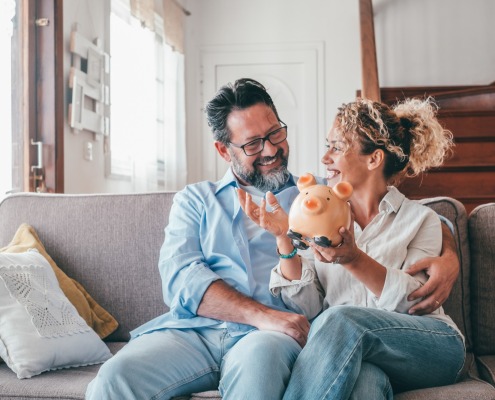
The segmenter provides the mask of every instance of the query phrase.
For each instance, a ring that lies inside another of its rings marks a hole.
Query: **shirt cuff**
[[[313,265],[305,259],[301,257],[302,269],[301,279],[297,280],[289,280],[284,277],[281,271],[281,267],[280,263],[272,269],[269,288],[271,293],[274,297],[278,297],[284,288],[288,297],[298,293],[303,287],[315,282],[316,273]]]
[[[215,281],[221,279],[220,277],[209,268],[202,263],[197,263],[191,266],[192,268],[186,280],[189,283],[183,287],[178,296],[178,306],[175,310],[177,318],[191,318],[197,316],[197,310],[208,287]],[[196,282],[199,284],[190,284]]]
[[[410,308],[411,307],[418,302],[418,300],[412,301],[407,301],[407,296],[422,285],[420,282],[412,277],[404,275],[403,271],[395,269],[388,269],[387,272],[384,285],[381,296],[378,300],[377,304],[379,308],[389,311],[393,311],[401,313],[407,313]]]

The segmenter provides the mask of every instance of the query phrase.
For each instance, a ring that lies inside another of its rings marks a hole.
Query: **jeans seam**
[[[328,397],[328,395],[334,385],[334,384],[339,378],[344,370],[348,365],[350,360],[354,354],[357,347],[360,342],[361,342],[362,338],[366,333],[372,331],[368,329],[367,328],[360,336],[356,342],[356,344],[351,351],[349,357],[345,360],[344,365],[341,369],[336,377],[328,389],[325,393],[323,399],[329,398]]]
[[[160,399],[163,394],[164,393],[190,382],[209,373],[214,372],[218,372],[219,368],[215,366],[213,366],[204,369],[186,378],[176,382],[174,384],[162,389],[162,390],[153,396],[152,395],[151,400]]]

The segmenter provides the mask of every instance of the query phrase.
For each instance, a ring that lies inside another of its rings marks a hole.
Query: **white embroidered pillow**
[[[24,253],[0,253],[0,356],[17,375],[18,379],[29,378],[49,370],[102,363],[111,357],[110,351],[94,330],[90,328],[61,290],[53,270],[46,260],[38,251],[34,249]]]

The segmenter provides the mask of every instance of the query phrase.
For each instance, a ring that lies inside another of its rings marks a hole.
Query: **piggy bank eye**
[[[331,198],[327,198],[328,202],[330,199]]]

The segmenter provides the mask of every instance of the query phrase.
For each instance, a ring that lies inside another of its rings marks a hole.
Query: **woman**
[[[328,185],[333,186],[341,180],[353,184],[354,191],[350,200],[354,221],[349,230],[339,229],[344,241],[341,246],[324,248],[313,243],[306,253],[296,257],[291,240],[287,237],[288,219],[272,194],[266,195],[273,212],[266,212],[264,200],[258,207],[247,194],[239,191],[239,198],[247,215],[276,237],[280,263],[272,272],[270,287],[273,294],[278,295],[295,311],[304,313],[309,319],[314,318],[307,344],[296,361],[284,399],[392,399],[395,392],[454,383],[463,366],[465,353],[464,338],[452,320],[440,308],[425,317],[406,314],[414,302],[408,301],[408,295],[427,281],[424,273],[411,276],[406,272],[408,267],[424,257],[439,255],[441,250],[441,221],[432,210],[406,198],[394,186],[402,177],[413,176],[442,163],[452,144],[451,133],[443,129],[435,117],[435,107],[430,100],[407,100],[392,109],[383,104],[361,99],[340,107],[327,139],[327,151],[322,160],[326,167]]]

